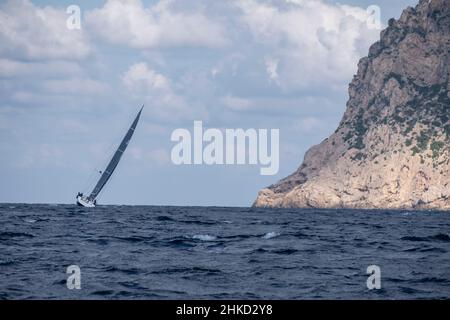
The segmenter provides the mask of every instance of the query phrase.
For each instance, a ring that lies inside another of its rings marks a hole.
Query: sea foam
[[[216,239],[216,237],[214,236],[209,235],[205,234],[207,235],[194,235],[192,238],[196,240],[207,241],[212,241]]]
[[[270,239],[276,237],[280,235],[280,233],[274,232],[270,232],[266,233],[263,237],[265,239]]]

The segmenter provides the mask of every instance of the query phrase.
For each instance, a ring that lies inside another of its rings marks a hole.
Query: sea
[[[446,299],[450,299],[450,212],[369,210],[270,209],[225,207],[118,206],[99,206],[90,210],[72,205],[15,204],[0,204],[0,299]]]

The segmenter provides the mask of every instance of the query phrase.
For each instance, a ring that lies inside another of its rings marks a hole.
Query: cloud
[[[148,150],[138,147],[132,147],[127,150],[131,158],[135,161],[140,161],[144,162],[148,165],[156,165],[161,166],[171,164],[171,161],[169,153],[166,149],[158,148]]]
[[[176,11],[172,6],[173,1],[161,0],[156,5],[146,8],[140,0],[121,1],[117,0],[108,0],[102,8],[92,10],[86,14],[86,22],[89,28],[94,34],[110,43],[123,45],[135,48],[176,47],[188,46],[201,47],[224,47],[228,42],[223,27],[200,12],[188,12]]]
[[[340,4],[328,4],[321,0],[287,0],[283,2],[277,2],[246,0],[240,0],[233,3],[241,10],[240,20],[246,26],[254,41],[261,46],[266,54],[264,58],[267,74],[269,78],[286,90],[305,89],[326,84],[337,84],[350,79],[351,75],[355,73],[357,60],[366,54],[368,48],[379,36],[379,31],[368,28],[367,21],[369,15],[364,9]]]
[[[48,6],[44,8],[37,7],[27,0],[9,0],[0,4],[0,54],[4,57],[12,57],[16,59],[26,59],[30,60],[43,59],[78,59],[85,58],[91,51],[83,30],[69,30],[66,26],[66,22],[68,15],[64,11]]]
[[[145,103],[148,107],[147,108],[152,110],[153,116],[160,120],[169,121],[176,121],[192,114],[192,108],[189,108],[183,97],[174,92],[170,79],[152,69],[144,62],[132,64],[122,76],[122,82],[127,91],[137,103],[141,104]]]
[[[64,160],[64,152],[60,147],[45,143],[38,145],[27,145],[24,152],[19,156],[19,159],[14,162],[13,165],[22,168],[43,167],[64,166],[67,164]]]
[[[8,0],[0,4],[0,109],[7,105],[12,105],[17,108],[28,106],[56,107],[61,108],[87,101],[91,95],[97,95],[106,93],[109,85],[91,78],[86,57],[90,55],[92,51],[91,45],[83,30],[69,30],[66,24],[69,16],[63,8],[57,8],[49,6],[39,7],[27,0]],[[74,101],[73,95],[78,96],[78,101]]]
[[[67,118],[62,120],[62,125],[64,128],[66,130],[71,133],[85,133],[89,131],[87,126],[79,121],[78,121],[74,119]]]
[[[68,78],[70,79],[49,80],[42,83],[42,87],[46,92],[60,94],[68,94],[77,95],[81,94],[92,95],[97,95],[106,93],[108,89],[108,85],[99,81],[94,80],[87,78]]]
[[[315,117],[308,116],[300,119],[298,124],[298,128],[303,132],[307,133],[317,129],[317,128],[321,126],[321,121]]]
[[[276,82],[277,82],[279,76],[278,73],[278,65],[279,61],[278,59],[274,59],[270,57],[266,57],[265,60],[266,69],[267,73],[268,74],[270,79]]]
[[[250,109],[253,105],[252,101],[251,100],[233,96],[229,95],[226,95],[222,100],[225,106],[235,111],[241,111]]]
[[[170,156],[168,151],[164,149],[158,148],[159,149],[150,150],[146,155],[152,164],[155,164],[161,166],[171,164],[171,161]]]
[[[76,62],[68,61],[56,60],[32,62],[27,62],[0,58],[0,77],[5,78],[36,76],[44,78],[53,78],[68,75],[81,75],[82,70]]]
[[[123,83],[130,91],[141,92],[158,90],[163,91],[169,91],[169,80],[164,76],[148,68],[147,64],[143,62],[132,65],[126,72],[123,77]]]
[[[0,110],[6,105],[12,104],[16,107],[35,107],[39,106],[46,107],[68,108],[74,106],[81,107],[79,104],[104,96],[111,92],[109,83],[93,79],[81,68],[76,64],[60,62],[23,62],[0,59]]]

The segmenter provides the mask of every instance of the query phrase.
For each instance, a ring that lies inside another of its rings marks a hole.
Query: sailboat
[[[97,197],[108,181],[116,168],[132,137],[140,118],[144,106],[142,106],[130,127],[125,135],[106,168],[102,173],[100,178],[92,191],[89,196],[84,196],[83,193],[78,193],[76,198],[77,202],[77,205],[85,207],[92,208],[96,206],[96,199]]]

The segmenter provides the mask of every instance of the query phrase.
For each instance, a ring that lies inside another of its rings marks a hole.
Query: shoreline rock
[[[291,175],[260,191],[253,207],[289,207],[389,209],[431,209],[450,210],[450,6],[448,0],[421,0],[415,8],[406,8],[398,20],[391,19],[387,28],[381,32],[380,40],[371,46],[367,57],[362,58],[358,64],[358,71],[349,86],[349,98],[346,111],[336,131],[321,143],[309,149],[305,155],[303,164]]]

